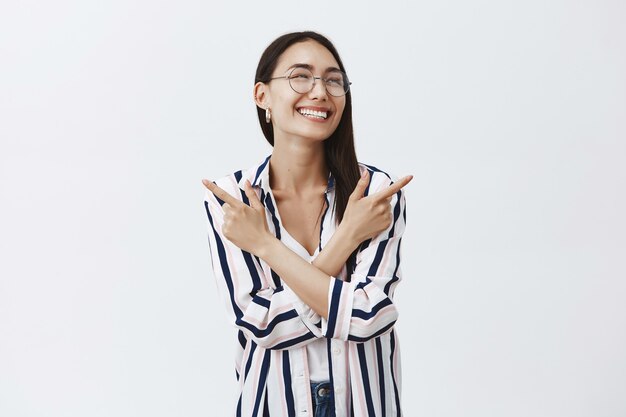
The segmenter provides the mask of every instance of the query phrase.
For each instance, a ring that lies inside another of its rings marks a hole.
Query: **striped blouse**
[[[391,199],[393,222],[387,230],[361,244],[356,257],[348,262],[337,277],[332,277],[328,292],[329,308],[327,320],[316,313],[298,297],[262,259],[240,249],[224,237],[221,230],[223,222],[222,201],[207,190],[204,202],[208,219],[208,236],[212,267],[219,292],[224,301],[229,318],[237,329],[235,368],[239,389],[236,416],[268,416],[275,417],[312,416],[309,371],[306,345],[314,341],[325,340],[330,376],[334,391],[336,416],[401,416],[400,399],[401,383],[400,356],[397,332],[394,327],[398,314],[392,297],[401,278],[400,261],[400,246],[406,219],[404,191],[400,190]],[[266,209],[267,223],[271,232],[294,252],[302,254],[303,247],[294,240],[282,226],[275,200],[269,185],[269,157],[247,170],[241,170],[214,181],[217,185],[236,198],[249,204],[244,191],[245,179],[249,180]],[[330,173],[325,194],[327,208],[322,218],[318,254],[335,232],[334,179]],[[390,175],[372,166],[359,163],[359,170],[370,170],[370,180],[365,195],[385,188],[393,182]]]

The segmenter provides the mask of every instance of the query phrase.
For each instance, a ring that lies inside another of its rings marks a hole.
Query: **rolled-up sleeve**
[[[225,304],[228,315],[234,325],[243,331],[245,335],[266,349],[286,349],[303,346],[322,336],[321,329],[321,317],[302,301],[286,286],[280,285],[280,281],[264,262],[257,257],[241,249],[228,240],[222,233],[223,218],[222,201],[216,198],[212,193],[207,191],[204,203],[208,220],[208,237],[212,268],[219,293]],[[239,200],[244,201],[239,188],[233,178],[227,178],[216,181],[217,185]]]
[[[406,216],[404,190],[399,190],[392,198],[390,202],[394,220],[387,229],[372,239],[363,243],[357,254],[355,270],[350,274],[350,280],[346,281],[332,277],[328,292],[328,320],[322,319],[322,331],[325,337],[358,342],[362,342],[389,332],[393,327],[398,317],[398,312],[393,301],[393,295],[396,287],[401,279],[400,256],[401,239],[405,228]],[[387,187],[392,181],[388,179],[372,193]]]

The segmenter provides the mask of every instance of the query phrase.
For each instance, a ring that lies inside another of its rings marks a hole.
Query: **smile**
[[[314,110],[307,108],[302,107],[296,110],[303,116],[313,120],[323,120],[327,119],[329,115],[329,111],[322,111]]]

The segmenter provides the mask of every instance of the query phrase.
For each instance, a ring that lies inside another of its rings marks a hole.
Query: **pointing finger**
[[[203,178],[202,182],[209,191],[210,191],[217,197],[223,201],[235,207],[243,203],[234,197],[211,181],[204,179]]]
[[[380,191],[373,195],[374,197],[383,199],[391,197],[407,184],[413,179],[413,175],[409,175],[400,179],[389,186],[385,189]]]

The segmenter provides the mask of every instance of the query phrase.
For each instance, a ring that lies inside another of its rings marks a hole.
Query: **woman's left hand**
[[[241,249],[257,256],[262,249],[275,237],[269,230],[267,224],[265,209],[248,180],[246,180],[244,191],[250,202],[250,206],[238,200],[227,192],[212,182],[205,179],[202,181],[207,189],[224,202],[222,206],[224,213],[222,232],[225,237]]]

